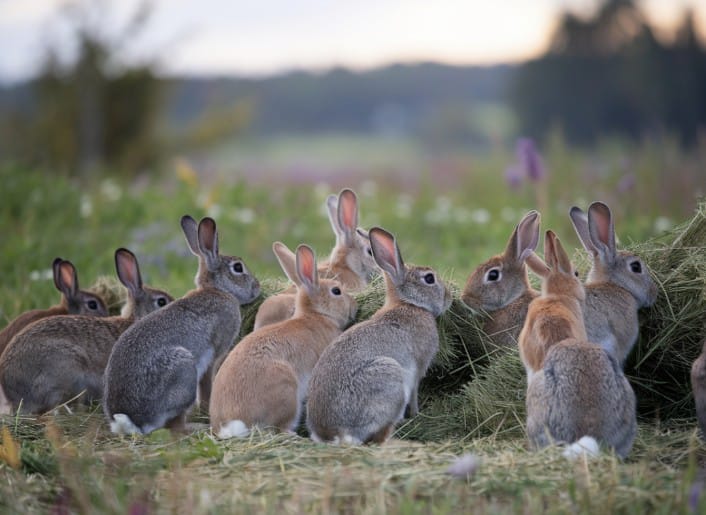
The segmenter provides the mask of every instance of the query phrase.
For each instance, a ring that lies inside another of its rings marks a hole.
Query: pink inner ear
[[[74,282],[74,272],[73,268],[69,263],[63,262],[60,266],[60,274],[62,283],[69,289],[75,289]]]
[[[378,235],[377,238],[378,243],[384,247],[385,253],[383,257],[393,268],[397,269],[396,255],[396,251],[394,239],[386,235]]]
[[[344,227],[354,230],[357,224],[357,202],[354,194],[350,191],[345,191],[341,196],[339,203],[339,207],[342,219],[341,221]]]
[[[126,253],[120,252],[118,255],[118,260],[120,264],[120,271],[121,275],[125,282],[132,285],[137,285],[138,281],[137,276],[137,270],[134,262],[132,258]]]
[[[313,284],[315,282],[314,277],[315,272],[316,274],[315,266],[315,262],[313,254],[306,248],[299,249],[299,272],[301,276],[309,282]]]

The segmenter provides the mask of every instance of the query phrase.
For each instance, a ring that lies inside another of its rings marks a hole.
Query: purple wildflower
[[[634,173],[628,173],[623,175],[617,185],[617,190],[619,194],[624,194],[631,190],[635,188],[636,182],[636,178]]]
[[[533,140],[530,138],[523,137],[518,139],[516,145],[516,155],[518,164],[524,171],[526,176],[532,181],[537,182],[543,179],[546,174],[546,168]]]
[[[505,179],[509,187],[514,190],[518,189],[520,186],[523,178],[523,174],[521,168],[516,164],[512,164],[506,168],[505,173]]]

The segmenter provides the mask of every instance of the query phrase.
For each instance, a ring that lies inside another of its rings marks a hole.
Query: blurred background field
[[[696,0],[519,0],[497,8],[481,1],[420,3],[392,0],[334,7],[312,0],[293,6],[275,0],[258,5],[236,2],[158,0],[0,2],[0,73],[0,327],[23,311],[57,302],[49,265],[57,255],[75,262],[84,288],[114,275],[113,250],[124,245],[137,254],[145,281],[179,296],[192,287],[197,260],[189,253],[177,222],[184,213],[217,219],[222,251],[239,255],[270,288],[284,278],[271,251],[272,242],[309,243],[324,257],[335,243],[323,207],[326,196],[348,186],[358,193],[363,228],[380,225],[397,234],[405,261],[433,265],[458,287],[476,265],[503,248],[513,227],[530,208],[542,211],[542,228],[554,228],[570,250],[580,247],[568,220],[568,208],[601,199],[613,208],[620,245],[649,252],[673,237],[664,235],[693,216],[706,190],[706,9]],[[499,422],[496,405],[485,424],[469,425],[483,414],[462,411],[484,392],[470,382],[455,398],[426,399],[426,411],[399,429],[400,447],[359,451],[353,458],[284,437],[259,436],[248,442],[216,446],[204,432],[175,442],[163,433],[143,442],[111,440],[98,413],[56,419],[70,441],[58,437],[51,425],[17,418],[7,423],[22,452],[17,475],[7,457],[11,443],[0,445],[1,508],[9,508],[32,498],[31,511],[67,506],[79,512],[161,506],[170,495],[200,513],[246,504],[244,511],[446,513],[473,506],[481,512],[555,511],[686,512],[699,509],[698,469],[706,459],[686,406],[691,402],[683,375],[687,356],[664,368],[645,344],[633,356],[630,367],[644,360],[666,375],[678,368],[681,419],[667,421],[646,409],[635,453],[627,466],[607,457],[593,468],[565,466],[552,454],[536,456],[524,452],[520,365],[510,357],[489,370],[488,388],[499,385],[512,395]],[[471,484],[450,482],[443,474],[443,462],[468,449],[483,455],[489,464]],[[646,336],[668,355],[670,342],[655,331],[672,321],[655,319],[667,308],[651,311]],[[228,493],[218,483],[233,480],[231,466],[249,467],[255,472]],[[329,466],[353,485],[326,482],[318,466]],[[82,497],[79,480],[87,469],[101,471]],[[695,291],[704,280],[697,278],[688,290],[701,307],[706,296]],[[306,472],[301,478],[283,473],[290,468]],[[192,478],[184,492],[176,493],[186,476]],[[673,301],[674,288],[660,298]],[[647,261],[661,262],[657,251]]]

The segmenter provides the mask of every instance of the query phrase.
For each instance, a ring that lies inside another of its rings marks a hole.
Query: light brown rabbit
[[[586,299],[584,318],[589,340],[601,345],[623,365],[638,337],[639,331],[638,309],[651,306],[657,298],[658,290],[644,262],[636,255],[629,252],[616,250],[615,233],[612,215],[607,205],[601,202],[593,202],[588,209],[588,216],[578,207],[571,207],[570,215],[574,228],[584,247],[592,258],[592,266],[585,281]]]
[[[505,348],[515,348],[531,301],[540,294],[530,286],[525,263],[526,258],[536,249],[539,238],[540,214],[536,211],[531,211],[526,214],[515,228],[503,253],[495,256],[478,266],[469,277],[462,293],[461,300],[472,309],[486,311],[490,317],[485,323],[483,329],[496,345]]]
[[[62,294],[61,303],[47,309],[37,309],[28,311],[20,315],[7,325],[0,333],[0,356],[13,337],[29,324],[40,319],[52,316],[71,314],[76,314],[98,316],[108,316],[108,311],[104,301],[97,295],[91,292],[79,289],[78,277],[74,265],[69,261],[57,257],[52,264],[54,283],[56,287]]]
[[[528,373],[527,406],[527,432],[531,447],[540,448],[555,443],[570,444],[564,451],[565,457],[574,458],[582,454],[598,454],[600,443],[612,449],[623,459],[631,450],[636,431],[635,395],[616,359],[598,345],[587,341],[581,310],[585,297],[582,285],[573,272],[573,267],[559,241],[551,231],[547,231],[545,242],[546,265],[535,255],[528,260],[528,265],[542,277],[542,295],[530,304],[526,322],[520,337],[520,353]]]
[[[275,427],[282,431],[293,431],[299,423],[311,373],[321,353],[353,320],[357,311],[355,300],[345,292],[339,281],[328,279],[319,280],[314,252],[307,245],[299,245],[295,256],[283,243],[275,242],[273,249],[285,273],[298,287],[295,312],[292,318],[266,327],[249,334],[229,354],[215,377],[209,412],[213,431],[221,438],[247,435],[253,426]]]
[[[328,279],[337,279],[349,293],[360,291],[370,282],[377,272],[367,232],[358,228],[358,204],[356,195],[351,189],[343,189],[338,196],[330,195],[327,200],[327,208],[330,222],[336,236],[336,244],[327,260],[317,265],[320,277]],[[293,315],[295,307],[296,288],[293,286],[278,294],[269,297],[262,303],[255,318],[254,329],[258,329],[266,325],[286,320]]]
[[[547,230],[544,245],[546,264],[534,253],[528,256],[527,265],[542,278],[542,294],[530,303],[525,322],[519,337],[520,356],[526,369],[529,384],[534,373],[541,370],[547,353],[550,347],[562,340],[571,338],[586,342],[587,337],[583,320],[583,305],[585,301],[585,292],[568,256],[553,231]]]
[[[698,422],[701,432],[703,438],[706,438],[706,340],[704,340],[702,351],[700,355],[694,362],[691,369],[691,381],[693,393],[695,401],[696,413]]]
[[[42,413],[50,410],[84,392],[81,402],[87,403],[101,398],[103,390],[103,373],[113,346],[118,337],[137,319],[168,304],[173,299],[168,293],[143,286],[136,257],[128,249],[118,249],[115,254],[116,269],[119,279],[128,289],[128,300],[122,316],[106,317],[95,317],[83,315],[67,315],[44,318],[32,324],[19,333],[10,343],[0,359],[0,384],[14,412],[18,410],[27,413]]]
[[[312,373],[307,404],[307,425],[313,439],[317,441],[358,444],[371,442],[382,443],[390,437],[397,422],[403,418],[408,405],[411,417],[418,413],[418,385],[438,350],[439,340],[436,319],[451,305],[451,293],[431,267],[405,266],[394,236],[383,229],[375,227],[369,232],[375,260],[385,273],[386,287],[385,304],[371,318],[348,329],[324,350]]]

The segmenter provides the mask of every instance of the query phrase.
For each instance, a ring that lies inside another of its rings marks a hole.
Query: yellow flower
[[[17,469],[21,466],[20,453],[20,446],[13,438],[7,426],[2,427],[2,444],[0,447],[0,461],[4,461],[11,467]]]
[[[175,161],[175,169],[178,179],[185,183],[188,187],[194,188],[198,187],[198,176],[194,168],[190,165],[188,161],[182,158],[177,158]]]

